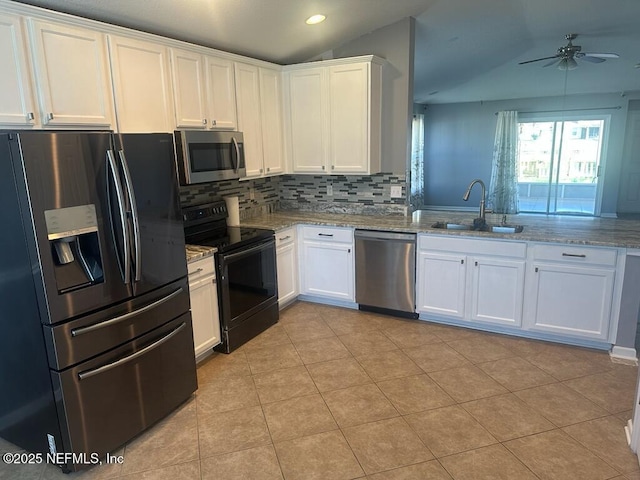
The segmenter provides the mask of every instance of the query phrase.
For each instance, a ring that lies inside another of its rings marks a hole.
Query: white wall
[[[611,116],[610,131],[606,154],[601,211],[603,215],[616,213],[619,186],[623,157],[623,150],[628,100],[617,94],[604,94],[506,100],[501,101],[435,105],[429,105],[425,113],[425,204],[432,206],[446,206],[465,207],[474,206],[478,204],[477,192],[472,193],[469,203],[462,201],[462,197],[470,181],[475,178],[480,178],[488,182],[490,178],[493,146],[496,122],[495,112],[502,110],[516,110],[520,112],[536,112],[552,110],[568,110],[576,108],[588,108],[593,110],[581,112],[587,114],[605,114]],[[597,110],[598,107],[615,107],[620,105],[620,109]]]
[[[383,70],[382,141],[382,172],[405,174],[409,164],[411,133],[410,129],[413,101],[413,71],[415,19],[406,18],[398,22],[374,31],[367,35],[360,37],[333,50],[333,58],[341,58],[360,55],[374,54],[389,61]]]

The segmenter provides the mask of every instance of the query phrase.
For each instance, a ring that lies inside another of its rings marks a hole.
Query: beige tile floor
[[[281,322],[230,355],[213,355],[198,367],[199,389],[193,398],[162,422],[123,448],[124,464],[93,469],[64,477],[54,466],[10,467],[0,463],[0,479],[110,478],[191,480],[278,479],[294,480],[367,478],[376,480],[403,479],[471,480],[488,479],[556,479],[569,480],[640,479],[638,460],[627,447],[623,426],[631,415],[637,372],[636,367],[611,363],[607,353],[335,308],[299,302],[282,312]],[[0,440],[0,451],[15,451],[15,447]]]

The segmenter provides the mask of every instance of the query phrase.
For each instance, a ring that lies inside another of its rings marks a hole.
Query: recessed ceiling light
[[[306,21],[307,24],[312,25],[317,24],[323,22],[326,18],[326,16],[321,14],[317,14],[310,16]]]

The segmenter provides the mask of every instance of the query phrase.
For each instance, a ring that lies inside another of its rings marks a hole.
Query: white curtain
[[[411,195],[410,202],[414,209],[419,209],[423,207],[424,203],[424,115],[420,114],[413,114],[412,130],[411,161]]]
[[[489,208],[498,213],[513,214],[518,212],[518,118],[517,111],[500,111],[498,115],[493,155],[492,172],[487,203]]]

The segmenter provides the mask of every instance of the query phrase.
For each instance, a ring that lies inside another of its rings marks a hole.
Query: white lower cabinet
[[[218,306],[217,289],[213,257],[208,257],[188,264],[190,298],[196,361],[207,355],[214,346],[220,343],[221,339]]]
[[[295,300],[298,294],[298,269],[295,228],[291,227],[276,233],[276,253],[277,267],[278,289],[278,300],[280,309]]]
[[[417,283],[417,313],[438,315],[475,322],[520,327],[522,320],[522,306],[524,290],[526,247],[526,243],[468,239],[421,235],[418,242]]]
[[[418,251],[417,276],[418,281],[417,296],[417,310],[421,313],[444,315],[460,318],[464,318],[465,312],[466,282],[466,256],[446,253],[435,253],[428,251]]]
[[[350,302],[355,302],[353,238],[353,228],[302,226],[299,231],[301,239],[300,265],[301,293],[308,295]]]
[[[530,268],[527,277],[527,288],[525,304],[525,329],[593,340],[608,340],[609,330],[613,301],[617,253],[615,249],[591,247],[578,247],[559,245],[537,245],[532,247]]]

